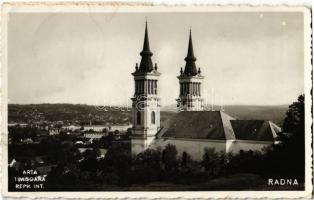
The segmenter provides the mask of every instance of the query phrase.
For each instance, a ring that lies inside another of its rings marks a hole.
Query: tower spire
[[[144,40],[143,49],[140,54],[142,57],[140,64],[139,71],[145,72],[149,72],[153,70],[153,66],[152,62],[151,57],[153,54],[150,50],[149,40],[148,33],[147,18],[145,24],[145,29]]]
[[[140,54],[141,56],[141,61],[139,67],[136,64],[136,71],[131,74],[134,76],[134,94],[132,98],[132,113],[133,121],[131,143],[131,152],[132,156],[135,156],[141,152],[146,150],[154,140],[156,138],[156,134],[160,131],[160,99],[158,95],[158,81],[160,74],[157,69],[158,68],[156,63],[154,67],[151,59],[152,53],[150,50],[148,32],[147,19],[145,23],[145,28],[143,49]]]
[[[185,76],[186,75],[191,75],[193,76],[197,74],[197,69],[195,64],[196,58],[194,55],[193,45],[192,40],[192,36],[191,29],[190,27],[189,34],[189,39],[188,50],[187,55],[185,59],[186,63],[184,71]]]

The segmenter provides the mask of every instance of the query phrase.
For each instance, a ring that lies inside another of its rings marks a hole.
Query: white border
[[[311,43],[310,38],[311,29],[310,24],[310,10],[304,7],[295,7],[283,6],[269,7],[235,6],[211,6],[213,7],[203,6],[200,7],[196,6],[146,6],[136,5],[128,3],[123,5],[119,4],[89,3],[50,3],[34,3],[24,4],[26,3],[4,4],[2,8],[1,34],[2,38],[2,54],[1,61],[2,67],[1,71],[2,85],[2,96],[1,101],[2,119],[1,124],[2,132],[1,136],[2,158],[2,194],[7,197],[37,197],[54,198],[58,197],[73,198],[130,198],[228,198],[261,198],[265,197],[272,198],[311,198],[312,194],[312,172],[311,168],[312,164],[311,131],[312,120],[311,113],[311,96],[310,91],[312,87],[311,72],[312,67],[310,61],[311,56],[310,47]],[[15,12],[107,12],[111,13],[124,12],[267,12],[304,12],[304,43],[305,53],[304,64],[305,68],[304,72],[305,102],[306,100],[305,108],[306,118],[305,122],[306,138],[306,164],[305,191],[220,191],[192,192],[102,192],[12,192],[8,192],[7,184],[7,179],[8,169],[7,165],[8,161],[7,154],[7,75],[7,29],[8,13]]]

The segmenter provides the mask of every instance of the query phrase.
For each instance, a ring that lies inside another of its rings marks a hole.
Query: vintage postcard
[[[311,7],[296,6],[165,6],[119,3],[6,3],[2,5],[1,36],[1,99],[2,195],[7,197],[78,198],[212,198],[312,198],[312,138],[311,23]]]

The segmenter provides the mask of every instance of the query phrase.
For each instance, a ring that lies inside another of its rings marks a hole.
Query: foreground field
[[[54,191],[257,191],[280,190],[304,190],[304,183],[301,183],[297,186],[280,185],[274,186],[269,186],[267,180],[257,175],[253,174],[236,174],[230,176],[222,177],[210,180],[203,184],[197,184],[189,185],[166,183],[160,182],[152,183],[145,185],[136,185],[121,187],[114,186],[108,185],[73,185],[70,187],[66,187],[59,185],[50,186],[49,190]]]

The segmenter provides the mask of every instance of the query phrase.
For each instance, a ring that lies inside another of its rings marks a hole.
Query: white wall
[[[241,151],[239,150],[249,151],[247,150],[257,151],[255,150],[260,151],[264,148],[274,143],[270,142],[258,141],[240,140],[236,140],[229,143],[230,144],[228,150],[226,151],[234,153],[238,153]]]
[[[177,139],[168,139],[166,140],[162,138],[154,142],[152,148],[156,148],[160,147],[161,149],[165,148],[167,144],[171,144],[176,146],[178,152],[178,156],[182,156],[182,153],[185,152],[189,154],[194,160],[201,160],[203,156],[205,147],[206,148],[214,148],[216,152],[220,152],[221,151],[225,152],[226,148],[226,141],[224,140],[197,140]]]
[[[84,137],[92,139],[99,139],[104,136],[109,135],[105,133],[86,133],[85,132]]]
[[[168,143],[176,146],[178,152],[178,156],[182,156],[182,153],[185,152],[189,154],[194,160],[201,160],[203,156],[205,148],[214,148],[216,152],[226,152],[239,153],[241,149],[246,151],[251,150],[256,151],[254,150],[261,151],[265,147],[270,146],[273,142],[260,141],[256,141],[234,140],[213,140],[181,139],[171,139],[159,138],[152,142],[150,148],[156,149],[159,147],[162,149],[164,149]]]
[[[96,132],[102,132],[105,127],[108,131],[108,127],[104,125],[102,126],[97,126],[89,125],[85,125],[87,126],[82,126],[84,127],[84,131],[94,130]]]
[[[139,138],[135,138],[135,137],[131,139],[131,152],[132,156],[135,156],[140,153],[146,150],[154,139],[154,137]]]

